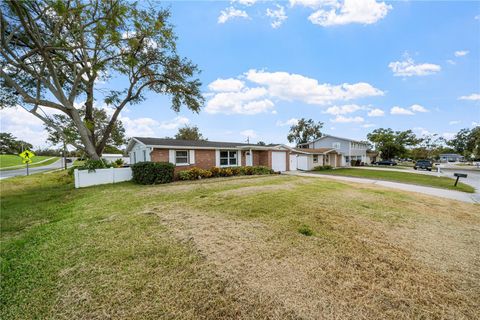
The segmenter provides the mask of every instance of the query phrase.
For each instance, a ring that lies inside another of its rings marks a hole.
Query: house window
[[[188,164],[188,150],[176,150],[175,153],[175,164]]]
[[[340,149],[340,142],[334,142],[333,144],[332,142],[332,147],[335,149]]]
[[[133,163],[137,163],[136,158],[136,152],[133,152],[133,160],[134,158]]]
[[[313,163],[318,163],[318,155],[313,155]]]
[[[146,161],[147,161],[146,156],[146,150],[143,150],[143,160]]]
[[[237,151],[220,151],[220,166],[236,166],[237,164]]]

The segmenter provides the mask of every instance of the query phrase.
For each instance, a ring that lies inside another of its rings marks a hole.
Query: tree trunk
[[[96,151],[95,145],[93,141],[91,139],[91,135],[88,129],[85,125],[85,124],[82,120],[77,110],[75,109],[76,110],[72,110],[70,115],[73,121],[77,127],[80,135],[80,137],[85,147],[85,151],[88,157],[94,160],[99,160],[100,158],[99,154]]]

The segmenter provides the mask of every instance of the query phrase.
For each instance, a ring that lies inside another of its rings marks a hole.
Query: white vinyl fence
[[[97,169],[94,171],[90,172],[87,170],[81,170],[75,169],[74,172],[75,184],[75,188],[87,187],[89,186],[105,184],[115,183],[132,180],[132,172],[131,168],[127,167],[125,168],[117,168]]]

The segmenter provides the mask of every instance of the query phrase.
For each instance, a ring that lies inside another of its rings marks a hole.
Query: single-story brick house
[[[276,145],[272,144],[266,146],[251,144],[232,142],[203,141],[142,137],[133,137],[127,147],[127,152],[130,157],[130,163],[133,164],[144,161],[165,162],[173,163],[176,167],[175,172],[195,167],[206,169],[213,167],[256,166],[265,166],[277,171],[289,171],[289,156],[291,148],[280,144]]]

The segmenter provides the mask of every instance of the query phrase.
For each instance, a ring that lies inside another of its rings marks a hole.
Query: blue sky
[[[324,122],[323,133],[365,140],[367,133],[379,127],[388,127],[398,130],[412,129],[419,134],[438,133],[448,137],[462,128],[475,126],[480,120],[480,1],[406,1],[382,2],[371,0],[360,1],[312,0],[269,1],[238,0],[234,1],[191,1],[163,2],[158,4],[170,8],[178,39],[178,52],[189,58],[202,70],[200,77],[206,98],[206,105],[198,115],[183,108],[178,114],[170,110],[169,99],[151,94],[141,105],[132,106],[121,116],[129,134],[140,136],[173,136],[181,125],[186,123],[199,126],[201,132],[210,140],[243,141],[249,136],[251,142],[259,141],[285,143],[290,124],[303,117]]]

